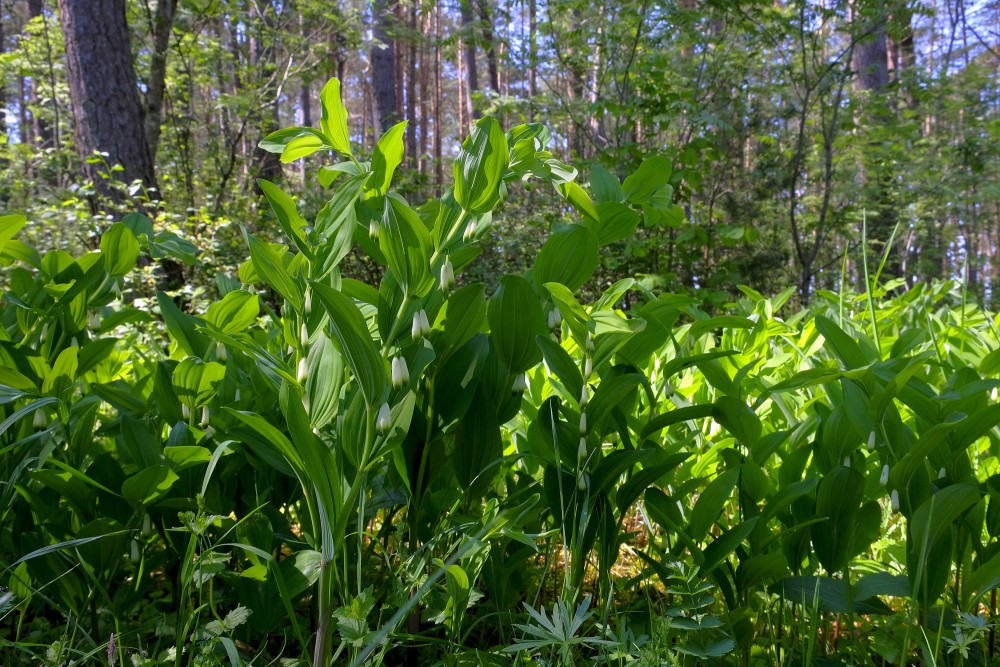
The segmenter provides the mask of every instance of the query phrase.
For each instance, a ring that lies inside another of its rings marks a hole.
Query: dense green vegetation
[[[442,197],[412,206],[393,187],[405,181],[403,123],[390,128],[368,153],[353,142],[336,78],[322,87],[320,123],[273,132],[260,145],[289,161],[332,150],[342,161],[318,168],[327,203],[305,218],[293,193],[263,179],[258,184],[279,228],[273,242],[244,230],[244,261],[191,302],[156,289],[154,275],[165,262],[196,263],[200,247],[134,212],[106,227],[95,250],[42,249],[24,240],[25,216],[0,217],[0,259],[6,268],[0,340],[0,566],[3,664],[479,664],[483,665],[862,664],[993,664],[1000,563],[999,322],[954,282],[919,283],[909,290],[883,276],[891,253],[860,258],[863,290],[818,291],[808,307],[794,305],[795,286],[771,297],[747,287],[723,307],[626,278],[607,286],[594,284],[603,256],[637,231],[670,222],[680,181],[669,157],[648,156],[624,180],[595,169],[588,187],[551,149],[546,127],[479,118],[455,159],[452,185]],[[556,191],[562,214],[523,269],[477,281],[476,262],[499,225],[492,212],[522,195],[519,182]],[[379,277],[366,283],[343,270],[348,260]]]

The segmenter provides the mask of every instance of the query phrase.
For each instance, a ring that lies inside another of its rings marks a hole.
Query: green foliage
[[[547,149],[548,131],[534,124],[503,131],[495,118],[481,119],[455,161],[456,188],[417,210],[394,190],[401,138],[392,128],[369,161],[347,142],[337,84],[326,85],[321,128],[271,134],[261,147],[292,158],[318,138],[347,159],[332,169],[345,174],[312,221],[298,212],[295,198],[267,180],[260,184],[285,236],[271,243],[245,230],[248,257],[233,276],[220,272],[218,296],[192,310],[163,291],[149,297],[131,281],[145,262],[188,261],[193,249],[136,215],[107,226],[96,252],[39,252],[15,238],[26,222],[19,216],[0,217],[0,255],[10,268],[0,331],[0,427],[2,618],[12,629],[1,641],[13,664],[143,653],[150,664],[230,664],[283,657],[319,665],[398,660],[408,649],[447,662],[575,664],[585,660],[660,664],[808,662],[816,656],[859,662],[981,656],[990,649],[978,615],[998,586],[998,321],[940,283],[893,295],[876,278],[863,294],[821,292],[809,310],[791,311],[788,291],[770,299],[748,288],[722,315],[691,296],[655,293],[633,278],[597,285],[598,258],[648,218],[672,210],[671,161],[654,155],[623,181],[595,169],[592,196]],[[583,218],[555,227],[523,272],[500,276],[492,288],[468,278],[485,231],[517,180],[544,180]],[[362,251],[379,272],[371,285],[345,274],[349,253]],[[880,631],[837,642],[833,628],[876,623]]]

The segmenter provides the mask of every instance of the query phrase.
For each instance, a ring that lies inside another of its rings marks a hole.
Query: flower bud
[[[307,362],[305,357],[303,357],[298,361],[297,372],[297,381],[301,384],[306,380],[307,374]]]
[[[477,229],[477,221],[474,217],[467,225],[463,235],[463,242],[468,243],[474,240],[476,235]]]
[[[527,378],[526,374],[520,373],[515,377],[512,389],[513,394],[523,394],[527,389]]]
[[[143,517],[142,526],[140,533],[141,536],[145,537],[151,535],[151,518],[149,514],[145,513]]]
[[[219,361],[226,361],[227,357],[227,350],[225,346],[221,343],[216,343],[216,356]]]
[[[868,437],[867,448],[869,452],[874,451],[875,448],[876,434],[873,430]]]
[[[578,477],[578,490],[582,492],[586,492],[588,481],[586,475],[581,471]]]
[[[851,460],[849,456],[848,456],[844,458],[842,466],[846,467],[851,467]]]
[[[388,433],[391,423],[391,415],[388,403],[383,403],[379,409],[376,421],[376,428],[379,434],[383,436]]]
[[[590,399],[589,392],[589,386],[586,384],[584,384],[581,394],[579,405],[581,409],[582,409],[588,405]]]
[[[39,408],[35,410],[33,417],[33,427],[36,429],[44,429],[47,425],[48,421],[43,409]]]
[[[241,396],[240,390],[238,387],[235,391],[235,402],[239,403]]]
[[[581,412],[579,426],[581,435],[582,434],[586,433],[587,429],[587,419],[586,412]]]
[[[81,347],[80,346],[78,340],[75,336],[73,336],[70,343],[72,347],[77,348]]]
[[[889,476],[889,465],[885,464],[882,469],[880,477],[880,483],[884,488],[888,484]]]
[[[300,329],[300,345],[303,347],[307,345],[309,338],[309,334],[308,329],[306,323],[302,322]]]
[[[947,473],[946,469],[943,466],[939,471],[938,475],[938,479],[943,479],[946,477]]]
[[[208,406],[203,406],[201,415],[200,426],[203,428],[207,426],[209,422],[210,418],[210,414]]]
[[[139,546],[137,541],[133,539],[130,546],[130,559],[132,563],[138,563],[140,559],[140,553]]]
[[[369,235],[372,240],[377,241],[379,237],[380,233],[380,226],[378,220],[372,219],[369,224]]]
[[[48,336],[49,327],[48,323],[43,325],[40,334],[40,342],[45,342]]]
[[[191,411],[189,406],[185,403],[182,403],[181,408],[182,416],[184,420],[189,420],[191,415]]]
[[[398,390],[409,384],[409,374],[407,364],[404,358],[400,357],[393,357],[391,364],[391,375],[392,385],[394,389]]]
[[[414,313],[411,328],[411,337],[415,340],[422,338],[422,331],[419,313]]]
[[[673,396],[676,390],[670,381],[664,383],[664,395],[667,397]]]
[[[592,375],[593,371],[593,363],[592,358],[589,354],[585,359],[584,370],[584,380],[586,381]]]
[[[450,259],[447,255],[440,271],[440,280],[442,291],[449,292],[454,287],[455,281],[454,268]]]
[[[431,329],[429,322],[428,317],[425,311],[422,309],[418,312],[419,322],[420,320],[421,334],[422,336],[426,336],[430,333]]]
[[[559,327],[562,320],[561,313],[557,307],[554,307],[548,314],[548,327],[551,329],[555,329]]]
[[[578,451],[578,460],[581,461],[586,460],[588,452],[587,447],[587,442],[585,437],[581,437],[580,439]]]
[[[312,311],[312,305],[311,290],[307,289],[305,292],[304,298],[303,311],[306,316],[310,315]]]
[[[588,332],[585,339],[585,349],[588,353],[593,352],[595,348],[594,345],[592,334]]]
[[[900,507],[900,503],[898,491],[894,489],[891,493],[890,498],[890,504],[893,511],[898,511]]]

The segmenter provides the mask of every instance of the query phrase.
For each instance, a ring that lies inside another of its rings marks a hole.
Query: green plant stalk
[[[873,330],[873,336],[876,348],[880,359],[882,358],[882,352],[874,302],[874,297],[869,275],[868,263],[867,240],[867,233],[866,210],[863,214],[862,242],[863,264],[865,283],[865,288]]]
[[[324,667],[329,664],[333,629],[330,622],[333,610],[333,593],[337,583],[336,578],[337,573],[331,552],[329,561],[324,557],[319,586],[318,610],[319,622],[313,660],[314,667]],[[366,480],[365,472],[368,467],[375,435],[374,424],[374,410],[370,404],[366,408],[366,433],[363,451],[358,470],[358,476],[350,487],[347,498],[336,519],[333,530],[329,533],[332,545],[343,544],[346,531],[355,504]]]

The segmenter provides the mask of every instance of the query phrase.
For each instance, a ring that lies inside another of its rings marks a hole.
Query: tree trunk
[[[123,168],[122,179],[127,183],[138,181],[151,190],[156,187],[153,161],[145,137],[142,107],[137,90],[125,10],[125,0],[58,0],[60,22],[64,39],[71,97],[73,101],[77,144],[85,172],[93,181],[98,192],[113,201],[120,201],[122,196],[101,173],[104,166],[87,162],[94,151],[106,152],[109,165],[121,164]]]
[[[389,129],[398,119],[395,79],[396,61],[394,40],[389,38],[387,29],[392,11],[386,5],[386,0],[373,0],[373,33],[374,43],[371,52],[371,65],[373,85],[373,94],[377,119],[382,131]]]
[[[498,95],[501,93],[498,63],[494,35],[494,27],[489,7],[488,0],[478,0],[477,5],[480,19],[483,38],[485,45],[489,83],[492,92]]]
[[[471,0],[461,0],[460,4],[461,12],[462,28],[465,44],[464,54],[465,58],[465,79],[459,83],[465,86],[466,91],[467,117],[470,123],[480,115],[480,111],[473,99],[474,94],[479,90],[478,75],[476,59],[475,33],[474,20],[470,4]],[[467,129],[463,128],[462,132],[463,136]]]
[[[153,52],[151,56],[150,69],[147,84],[145,112],[145,133],[150,155],[155,161],[161,130],[162,111],[166,80],[167,56],[176,8],[177,0],[157,0],[155,12],[152,17],[151,33],[153,38]]]
[[[418,120],[416,114],[417,48],[417,9],[415,1],[410,7],[409,23],[411,31],[409,38],[408,59],[406,77],[406,117],[409,122],[407,126],[406,149],[410,168],[415,170],[419,167],[418,134]]]

